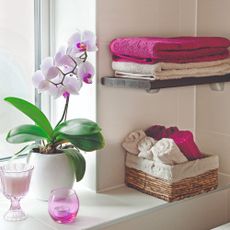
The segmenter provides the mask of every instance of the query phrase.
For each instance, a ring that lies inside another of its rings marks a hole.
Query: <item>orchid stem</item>
[[[69,96],[70,98],[69,94],[66,98],[66,101],[64,109],[62,116],[60,120],[57,124],[56,127],[64,120],[66,120],[67,116],[68,105],[69,103]]]

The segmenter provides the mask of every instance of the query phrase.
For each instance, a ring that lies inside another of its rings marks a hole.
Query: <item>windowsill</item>
[[[0,211],[0,229],[9,230],[15,229],[15,225],[22,230],[26,229],[41,230],[39,229],[48,230],[52,229],[61,230],[69,229],[67,230],[88,229],[98,229],[124,221],[139,216],[170,206],[175,205],[181,202],[186,202],[186,200],[195,199],[198,197],[205,196],[206,193],[193,197],[179,201],[168,203],[164,201],[145,194],[141,193],[136,190],[125,187],[121,187],[121,188],[102,193],[97,193],[84,189],[76,189],[80,202],[80,209],[75,223],[64,225],[55,223],[49,216],[47,209],[47,202],[40,201],[27,197],[23,199],[21,203],[23,210],[30,216],[25,221],[17,222],[5,222],[2,217],[4,213],[9,207],[9,201],[3,197],[0,197],[1,208]],[[222,190],[230,187],[229,185],[230,179],[222,175],[220,177],[220,185],[217,189],[210,192],[208,194]]]

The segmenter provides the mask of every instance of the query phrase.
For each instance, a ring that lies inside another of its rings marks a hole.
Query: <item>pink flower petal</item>
[[[87,47],[87,51],[93,51],[91,52],[96,51],[98,50],[98,49],[95,43],[93,43],[90,41],[86,41],[85,43]]]
[[[79,43],[81,40],[81,34],[79,31],[77,32],[72,35],[71,36],[68,40],[68,46],[73,47],[75,47],[76,43]]]
[[[71,94],[78,94],[82,86],[82,81],[81,79],[76,77],[75,75],[71,74],[72,75],[67,75],[65,78],[64,82],[63,83],[66,91],[70,93]]]
[[[49,89],[49,87],[50,83],[48,81],[44,80],[40,82],[37,88],[38,88],[39,91],[45,91]]]
[[[85,41],[89,41],[96,42],[96,37],[94,33],[90,31],[86,30],[84,32],[83,30],[82,36],[82,40]]]
[[[63,76],[61,75],[59,75],[57,76],[50,81],[54,83],[56,84],[60,84],[63,78]]]
[[[84,82],[89,83],[86,79],[88,78],[92,78],[92,77],[94,74],[94,68],[92,64],[90,62],[86,61],[87,62],[84,62],[79,65],[78,72],[78,76],[81,77]]]
[[[72,58],[71,60],[71,57],[67,55],[64,55],[61,59],[61,63],[64,65],[66,65],[74,67],[75,66],[75,62],[74,62]]]
[[[54,61],[56,65],[61,65],[61,63],[60,63],[63,56],[66,55],[66,47],[65,46],[61,46],[58,50],[54,57]]]
[[[49,70],[49,67],[50,69],[53,65],[53,58],[51,57],[47,57],[42,61],[41,65],[41,69],[42,73],[46,76]]]
[[[59,73],[59,71],[57,67],[51,66],[53,67],[50,67],[46,75],[46,79],[49,80],[50,80],[56,77]]]
[[[82,40],[87,47],[87,51],[95,51],[97,50],[96,43],[96,37],[94,33],[90,31],[84,31],[82,35]]]
[[[32,78],[32,83],[34,84],[35,88],[39,88],[38,87],[41,81],[43,81],[45,79],[44,75],[43,75],[41,70],[39,70],[35,72]]]
[[[56,85],[50,84],[48,91],[50,95],[51,94],[55,99],[59,97],[64,93],[65,89],[62,85],[54,86]]]

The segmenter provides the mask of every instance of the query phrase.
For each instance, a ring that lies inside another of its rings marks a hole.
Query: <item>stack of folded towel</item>
[[[192,132],[179,130],[177,127],[173,127],[167,128],[163,126],[159,125],[154,125],[145,130],[136,130],[128,134],[125,138],[122,143],[122,147],[131,154],[135,155],[142,158],[147,159],[154,162],[154,165],[164,164],[169,165],[174,165],[186,162],[192,160],[203,158],[203,156],[200,151],[193,138]]]
[[[230,45],[230,39],[219,37],[176,37],[172,38],[152,37],[127,37],[125,38],[115,38],[110,44],[110,48],[113,58],[112,67],[115,72],[115,76],[120,77],[124,77],[153,80],[158,79],[162,80],[189,77],[200,77],[224,75],[230,72],[230,58],[228,48]]]

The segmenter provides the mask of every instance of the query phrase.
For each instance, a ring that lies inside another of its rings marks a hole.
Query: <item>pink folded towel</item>
[[[184,50],[176,51],[168,50],[170,51],[164,50],[162,51],[160,50],[156,52],[155,53],[154,57],[156,58],[163,59],[175,59],[175,57],[178,59],[184,59],[197,58],[207,56],[215,55],[219,54],[223,54],[226,52],[226,48],[200,48],[202,49],[188,50]]]
[[[188,160],[192,160],[199,159],[203,157],[195,142],[194,141],[192,132],[188,131],[180,131],[176,132],[169,136],[172,138],[179,148],[182,153],[186,156]]]
[[[124,38],[117,38],[113,40],[110,44],[110,49],[113,55],[113,61],[131,61],[141,63],[171,62],[181,63],[188,62],[195,62],[216,60],[225,58],[228,56],[228,52],[227,48],[230,46],[230,42],[228,39],[220,37],[177,37],[173,38],[151,37],[128,37]]]
[[[127,56],[118,54],[119,55],[113,55],[112,57],[113,61],[118,62],[131,62],[143,64],[154,64],[159,62],[176,63],[187,63],[204,62],[215,61],[225,59],[229,57],[230,57],[229,52],[227,49],[224,53],[220,54],[213,55],[200,57],[195,58],[191,58],[177,59],[177,57],[168,59],[162,58],[144,58]]]

